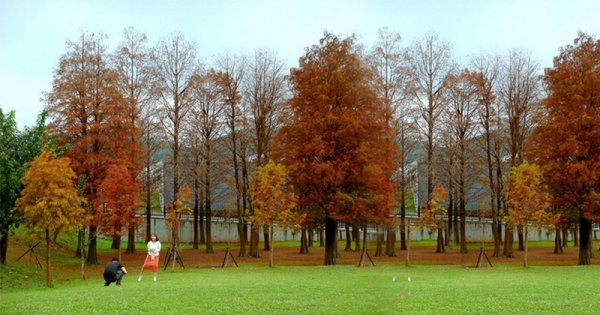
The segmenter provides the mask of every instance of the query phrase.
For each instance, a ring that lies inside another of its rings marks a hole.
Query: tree
[[[31,128],[27,128],[23,131],[18,131],[15,119],[15,112],[4,113],[0,107],[0,146],[3,150],[0,150],[0,265],[5,264],[8,247],[8,240],[11,228],[17,227],[21,221],[22,217],[20,213],[12,210],[22,188],[20,180],[27,168],[26,163],[32,161],[40,152],[42,147],[50,141],[45,129],[45,123],[48,112],[42,112],[39,116],[36,125]]]
[[[131,112],[125,99],[117,88],[118,73],[109,66],[104,40],[107,36],[82,33],[77,42],[67,41],[67,52],[62,56],[58,67],[55,71],[52,89],[46,96],[52,121],[49,127],[49,133],[58,135],[61,145],[68,145],[65,156],[71,158],[73,171],[79,176],[83,176],[86,180],[85,194],[91,208],[92,217],[96,217],[96,203],[98,188],[105,176],[107,165],[125,163],[129,151],[128,147],[135,144],[130,136],[131,128],[129,124]],[[96,237],[97,221],[91,220],[89,232],[89,245],[87,262],[93,264],[97,263]]]
[[[138,220],[135,215],[139,204],[138,199],[139,185],[131,176],[126,166],[113,164],[108,167],[106,176],[99,187],[97,205],[99,220],[99,230],[105,234],[114,235],[118,238],[118,246],[119,260],[121,260],[121,251],[120,240],[124,230],[129,230]],[[129,238],[128,242],[135,242],[135,239]]]
[[[420,227],[429,229],[431,231],[437,231],[437,244],[436,253],[444,253],[445,249],[443,239],[443,221],[441,218],[447,213],[447,209],[442,206],[442,204],[446,203],[448,194],[442,186],[436,186],[434,190],[434,194],[432,199],[425,210],[423,214],[419,219],[418,224]]]
[[[28,164],[29,168],[22,179],[24,187],[20,197],[16,202],[16,209],[22,212],[26,225],[35,231],[40,229],[45,233],[46,249],[46,285],[51,288],[50,255],[49,249],[51,241],[50,232],[56,232],[79,224],[86,211],[81,207],[84,199],[79,195],[75,185],[76,175],[69,165],[71,161],[67,158],[54,158],[50,150],[44,149],[37,158]]]
[[[239,257],[246,257],[246,247],[248,237],[245,230],[245,209],[242,205],[244,201],[243,193],[242,180],[240,174],[240,160],[239,156],[240,152],[239,147],[241,116],[242,115],[240,106],[242,95],[242,84],[244,79],[246,68],[246,59],[242,56],[237,56],[227,54],[220,56],[217,60],[217,68],[220,74],[218,80],[224,95],[226,107],[225,109],[226,123],[230,139],[229,147],[231,152],[231,156],[233,172],[233,181],[235,188],[235,195],[236,200],[235,205],[237,211],[238,225],[238,233],[240,242]]]
[[[145,163],[148,159],[147,155],[154,152],[151,145],[143,145],[149,143],[141,140],[147,140],[141,135],[150,128],[144,111],[149,105],[151,99],[152,71],[151,66],[152,56],[146,47],[147,41],[146,34],[129,27],[124,30],[123,34],[124,38],[117,49],[113,57],[113,62],[118,74],[117,87],[121,93],[126,99],[127,115],[123,125],[127,129],[126,134],[130,144],[125,147],[124,158],[131,178],[137,178]],[[131,224],[129,228],[127,253],[135,253],[135,224]],[[150,220],[147,216],[146,229],[147,235],[151,234],[149,230]],[[146,198],[147,207],[151,203],[147,193]],[[144,148],[153,150],[149,153],[144,152]]]
[[[592,244],[590,234],[592,220],[600,220],[600,206],[597,199],[593,197],[593,193],[600,191],[600,96],[598,89],[600,85],[600,40],[580,32],[572,44],[561,48],[559,55],[554,58],[554,66],[545,70],[544,81],[549,93],[542,103],[546,113],[543,120],[540,120],[528,144],[528,153],[538,165],[542,167],[545,182],[548,186],[553,199],[553,206],[559,209],[575,209],[578,215],[580,244],[578,265],[590,265],[590,252]]]
[[[499,128],[499,123],[495,118],[498,111],[495,105],[495,88],[497,84],[499,76],[499,58],[488,55],[481,54],[472,58],[471,65],[477,74],[472,77],[472,84],[476,87],[478,102],[478,120],[482,129],[484,142],[483,147],[485,154],[485,160],[487,168],[487,174],[490,203],[490,207],[492,214],[492,232],[494,240],[494,248],[493,257],[499,257],[501,248],[501,238],[499,216],[499,208],[495,200],[499,193],[498,188],[494,179],[494,171],[495,167],[502,167],[499,165],[495,166],[492,158],[494,147],[494,143],[499,141],[493,130]]]
[[[395,148],[391,140],[393,132],[386,123],[387,110],[372,87],[373,73],[366,63],[354,37],[341,38],[326,32],[318,44],[306,49],[298,68],[292,69],[290,79],[294,96],[289,102],[290,112],[274,144],[273,156],[288,168],[293,186],[298,197],[298,207],[302,209],[318,209],[325,215],[325,265],[333,265],[336,261],[336,247],[337,221],[352,222],[380,222],[389,215],[390,199],[393,188],[392,177],[395,167]]]
[[[477,102],[476,101],[477,93],[476,88],[472,83],[472,77],[477,75],[466,70],[457,75],[451,75],[447,77],[447,97],[448,103],[447,112],[450,123],[456,144],[457,152],[456,156],[458,164],[458,189],[460,225],[460,249],[461,253],[468,253],[466,242],[466,213],[465,204],[466,206],[465,175],[468,157],[467,154],[467,141],[473,137],[476,125]]]
[[[284,71],[284,63],[279,59],[275,53],[265,50],[256,50],[253,62],[249,65],[246,90],[246,96],[251,112],[253,127],[253,141],[256,158],[256,168],[265,165],[270,159],[269,154],[271,150],[271,141],[275,134],[278,123],[278,117],[281,111],[282,105],[285,102],[286,90]],[[258,226],[252,224],[251,232],[250,251],[250,256],[258,257],[258,245],[259,241],[258,232]],[[264,236],[265,245],[264,249],[269,251],[268,227],[263,227],[265,231]]]
[[[399,197],[401,219],[400,223],[401,239],[401,249],[406,249],[405,238],[406,195],[407,177],[406,169],[407,163],[407,156],[413,148],[412,143],[409,138],[413,126],[409,120],[411,116],[407,100],[409,94],[407,81],[408,73],[406,53],[400,48],[401,38],[399,33],[393,32],[387,28],[378,30],[378,39],[371,52],[370,59],[375,69],[376,74],[374,83],[379,96],[388,108],[390,115],[386,119],[389,126],[395,130],[394,138],[400,150],[399,163]],[[396,225],[390,223],[387,227],[386,255],[391,256],[396,256],[395,249]]]
[[[420,119],[417,119],[419,130],[426,138],[425,148],[427,155],[427,201],[429,202],[433,196],[434,182],[434,175],[433,171],[434,163],[433,159],[434,153],[434,134],[436,130],[436,124],[445,107],[446,103],[444,96],[446,77],[452,70],[451,57],[452,52],[449,43],[440,40],[437,34],[433,33],[429,33],[419,40],[413,43],[410,50],[410,61],[413,99],[418,110],[418,115]]]
[[[508,133],[509,131],[508,143],[510,158],[510,167],[514,167],[520,165],[523,160],[524,143],[527,138],[533,129],[534,118],[539,110],[539,103],[542,89],[538,63],[533,60],[529,54],[515,50],[510,52],[504,65],[503,74],[499,86],[499,100],[505,111],[508,122]],[[509,223],[506,228],[504,255],[508,257],[515,256],[512,252],[513,236],[513,228]],[[522,226],[518,226],[519,240],[519,250],[523,250],[523,239]]]
[[[296,197],[291,189],[288,185],[287,171],[284,165],[270,162],[264,166],[257,168],[256,180],[255,197],[253,201],[254,205],[254,214],[251,218],[258,223],[269,227],[270,245],[269,267],[273,267],[273,254],[274,250],[273,246],[274,224],[278,223],[284,227],[295,224],[303,219],[296,216],[292,210],[295,206],[296,202]]]
[[[524,226],[524,266],[528,267],[528,225],[533,223],[533,227],[539,230],[543,224],[551,221],[545,210],[551,205],[550,198],[542,182],[542,172],[540,167],[535,164],[530,164],[525,161],[521,165],[512,168],[510,178],[510,186],[508,206],[509,206],[509,214],[506,220],[511,223]]]
[[[179,233],[181,214],[192,214],[192,209],[187,205],[191,200],[192,196],[192,192],[189,186],[185,185],[181,187],[179,192],[175,194],[173,204],[168,205],[169,209],[166,222],[171,235],[171,245],[173,249],[179,245]],[[174,260],[175,263],[175,257]]]
[[[191,116],[195,118],[193,122],[199,131],[200,136],[200,140],[203,145],[202,156],[205,164],[203,169],[204,203],[206,213],[206,253],[214,253],[212,242],[211,228],[212,222],[212,198],[211,173],[215,153],[213,146],[216,139],[220,134],[223,125],[225,105],[221,87],[218,83],[219,75],[212,69],[204,73],[193,77],[190,85],[191,111]]]
[[[159,110],[161,123],[169,139],[172,156],[173,188],[173,198],[180,189],[180,169],[179,164],[180,160],[181,142],[184,120],[190,110],[189,91],[187,91],[191,82],[192,77],[196,72],[197,68],[196,53],[196,47],[194,43],[186,41],[183,35],[179,33],[174,33],[167,39],[160,42],[155,49],[154,53],[156,57],[154,67],[157,77],[157,83],[154,92],[160,105]]]

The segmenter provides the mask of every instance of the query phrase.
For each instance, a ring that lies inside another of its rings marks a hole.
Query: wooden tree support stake
[[[228,247],[227,246],[226,250],[222,265],[222,268],[224,268],[228,266],[228,262],[230,256],[236,267],[239,267],[234,257],[231,252],[230,248]]]
[[[40,244],[39,240],[35,245],[30,246],[23,254],[16,259],[16,261],[18,261],[28,253],[31,252],[31,253],[35,259],[37,264],[40,269],[43,269],[42,265],[37,256],[35,253],[34,248],[38,246]]]
[[[484,256],[486,260],[490,267],[494,267],[493,266],[488,256],[485,252],[485,250],[482,246],[480,249],[480,253],[478,259],[476,267],[477,268],[481,267],[483,262],[483,261]]]
[[[179,253],[176,246],[174,244],[173,246],[169,248],[166,255],[164,265],[164,269],[165,271],[171,259],[174,259],[173,264],[173,269],[174,271],[175,262],[177,262],[184,270],[185,268],[182,258]]]
[[[369,259],[372,265],[372,266],[376,266],[375,265],[370,255],[366,249],[367,248],[363,248],[363,250],[360,257],[359,262],[357,266],[358,267],[363,267],[365,262],[365,255]]]

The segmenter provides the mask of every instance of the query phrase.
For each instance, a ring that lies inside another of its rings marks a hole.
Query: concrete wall
[[[212,227],[212,238],[214,242],[225,242],[229,241],[236,242],[238,238],[237,227],[237,220],[230,219],[226,222],[220,218],[213,218]],[[481,222],[474,218],[467,218],[466,229],[467,242],[479,242],[484,241],[489,242],[493,241],[491,224],[491,220]],[[152,231],[157,234],[162,241],[168,241],[170,237],[163,216],[152,217],[151,223]],[[180,230],[180,240],[184,242],[191,242],[193,239],[193,221],[191,217],[189,218],[182,218]],[[529,235],[529,241],[549,241],[554,240],[555,232],[543,228],[538,231],[530,228]],[[416,226],[411,226],[411,240],[435,240],[437,237],[437,231],[419,230]],[[276,228],[274,237],[276,241],[300,240],[300,232],[295,232],[290,229],[284,230],[280,228]],[[139,225],[139,233],[136,233],[136,237],[139,242],[145,240],[145,221],[143,220]],[[375,227],[369,227],[367,231],[368,239],[375,240],[377,233]],[[345,233],[341,224],[338,236],[341,240],[345,239]],[[515,228],[514,238],[516,241],[518,236]],[[417,218],[412,218],[409,222],[416,222]],[[399,226],[397,229],[397,239],[399,239]],[[262,228],[260,235],[262,241]],[[319,237],[315,234],[315,240]]]

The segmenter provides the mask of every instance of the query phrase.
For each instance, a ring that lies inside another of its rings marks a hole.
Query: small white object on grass
[[[392,282],[395,282],[396,280],[396,276],[394,276],[392,280]]]
[[[408,280],[408,282],[411,282],[411,277],[409,275]]]

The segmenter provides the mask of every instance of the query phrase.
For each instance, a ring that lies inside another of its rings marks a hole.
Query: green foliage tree
[[[51,241],[50,232],[56,233],[63,229],[78,225],[85,216],[85,209],[81,207],[85,200],[79,194],[75,184],[77,177],[69,165],[71,160],[67,158],[54,158],[51,150],[43,149],[40,155],[28,164],[29,168],[21,180],[24,186],[20,198],[17,199],[15,208],[22,213],[25,224],[35,232],[44,231],[46,244],[46,283],[48,287],[52,287],[50,273],[50,256],[49,249]]]
[[[45,112],[41,113],[35,126],[31,128],[26,128],[23,132],[19,132],[15,119],[15,111],[5,114],[0,107],[0,151],[0,264],[5,264],[8,245],[8,239],[11,228],[17,227],[21,221],[21,214],[17,211],[12,211],[16,200],[22,187],[20,180],[26,169],[26,163],[34,159],[39,153],[43,145],[49,141],[45,129],[45,122],[47,114]]]

